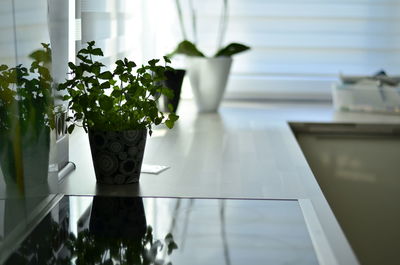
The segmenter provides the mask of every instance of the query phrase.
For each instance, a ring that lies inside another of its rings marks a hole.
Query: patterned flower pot
[[[101,131],[89,129],[89,139],[91,150],[93,163],[95,171],[97,182],[104,184],[124,184],[138,182],[140,175],[146,141],[147,133],[147,129],[120,131]]]

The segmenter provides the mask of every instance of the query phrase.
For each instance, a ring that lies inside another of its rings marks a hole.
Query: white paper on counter
[[[158,174],[170,168],[169,166],[157,165],[142,164],[141,172],[144,173],[154,174]]]

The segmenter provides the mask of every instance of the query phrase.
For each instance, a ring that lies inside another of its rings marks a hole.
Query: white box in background
[[[356,111],[379,112],[394,114],[400,114],[400,87],[395,87],[383,85],[384,86],[378,86],[376,82],[366,82],[368,83],[350,84],[337,84],[333,85],[333,104],[335,109],[341,111]]]

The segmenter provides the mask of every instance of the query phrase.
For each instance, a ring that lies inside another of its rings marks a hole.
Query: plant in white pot
[[[218,41],[218,48],[216,53],[212,56],[208,57],[196,47],[197,32],[196,31],[196,16],[194,12],[194,8],[191,8],[192,12],[192,25],[195,42],[189,41],[185,31],[184,22],[180,5],[179,0],[176,0],[176,3],[179,19],[184,40],[180,42],[174,51],[167,56],[171,57],[177,54],[181,54],[187,56],[187,70],[194,96],[195,101],[199,112],[216,112],[218,109],[223,97],[228,79],[232,62],[232,56],[250,49],[248,46],[238,43],[231,43],[223,47],[222,44],[226,30],[227,21],[228,0],[223,0],[223,6]]]
[[[173,113],[166,115],[158,110],[157,99],[160,95],[172,96],[170,90],[163,86],[164,72],[173,69],[166,64],[171,61],[165,56],[165,66],[158,65],[159,60],[150,60],[148,64],[137,68],[135,63],[127,59],[115,61],[116,67],[113,72],[109,71],[102,71],[103,64],[93,58],[103,56],[101,49],[94,47],[95,41],[89,42],[87,47],[82,49],[78,52],[77,57],[81,61],[79,65],[70,62],[68,66],[71,70],[72,78],[59,85],[59,90],[67,90],[68,94],[63,98],[69,101],[70,115],[66,120],[73,123],[67,127],[70,134],[76,126],[81,126],[88,132],[96,178],[98,183],[119,184],[138,182],[140,174],[146,140],[148,130],[151,136],[153,125],[165,124],[168,128],[172,128],[178,116]]]

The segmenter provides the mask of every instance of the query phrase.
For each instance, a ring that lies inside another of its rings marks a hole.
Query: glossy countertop
[[[205,199],[153,198],[129,197],[106,197],[66,196],[61,198],[32,231],[27,238],[15,247],[5,264],[149,264],[171,264],[175,265],[196,264],[220,265],[247,264],[282,264],[317,265],[318,261],[303,215],[299,202],[295,200],[251,200]],[[6,204],[12,204],[16,202],[6,201]]]
[[[95,196],[153,196],[188,198],[230,198],[289,200],[298,200],[318,259],[319,264],[338,264],[349,265],[358,263],[317,182],[298,144],[291,128],[291,124],[318,123],[328,124],[333,123],[343,123],[353,126],[373,124],[400,124],[400,117],[395,115],[335,112],[329,103],[308,103],[230,102],[224,102],[218,113],[210,113],[198,114],[192,101],[183,101],[179,111],[180,119],[175,128],[169,131],[164,128],[156,128],[152,137],[148,139],[143,163],[169,166],[169,169],[157,175],[151,174],[141,174],[140,183],[120,186],[96,185],[87,136],[83,131],[76,130],[70,137],[70,159],[76,166],[76,170],[59,183],[56,176],[49,176],[48,183],[45,188],[31,193],[53,194]],[[7,198],[11,196],[0,191],[1,198]]]

